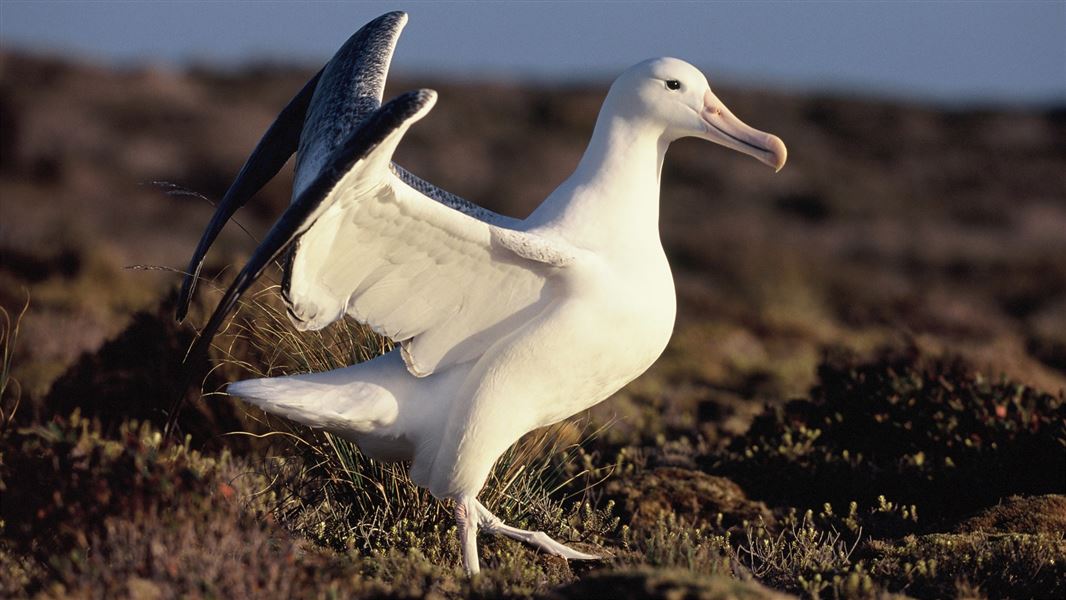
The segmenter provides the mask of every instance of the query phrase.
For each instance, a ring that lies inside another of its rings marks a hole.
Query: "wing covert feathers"
[[[490,227],[492,241],[509,250],[520,257],[556,268],[568,266],[576,259],[575,249],[568,245],[554,241],[536,234],[499,227]]]
[[[361,174],[351,171],[331,192],[339,197],[318,223],[302,237],[291,270],[287,299],[294,322],[299,329],[320,329],[346,314],[401,344],[403,360],[412,374],[422,377],[449,366],[478,358],[494,342],[530,319],[550,300],[542,291],[557,265],[523,256],[493,239],[498,234],[529,245],[549,248],[553,243],[536,235],[497,227],[431,200],[393,176],[381,184],[367,184]],[[565,257],[569,251],[556,247],[544,256]]]

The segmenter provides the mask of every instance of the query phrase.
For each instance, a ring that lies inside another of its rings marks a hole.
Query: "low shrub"
[[[727,448],[702,459],[709,472],[725,475],[740,484],[751,496],[781,506],[816,508],[828,502],[839,509],[855,501],[862,505],[876,505],[884,494],[902,505],[915,507],[925,527],[937,527],[1014,494],[1066,493],[1066,400],[1011,381],[987,379],[959,361],[925,359],[914,350],[882,354],[877,360],[864,362],[843,353],[829,353],[819,368],[819,383],[808,398],[770,410],[755,420],[748,434],[736,438]],[[916,520],[904,518],[876,533],[892,536],[916,529]]]

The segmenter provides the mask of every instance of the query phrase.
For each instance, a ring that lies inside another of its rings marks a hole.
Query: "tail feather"
[[[387,389],[360,376],[363,364],[327,372],[239,381],[229,384],[227,392],[258,406],[267,412],[290,419],[309,426],[348,432],[372,432],[391,425],[398,416],[398,405],[395,396]]]

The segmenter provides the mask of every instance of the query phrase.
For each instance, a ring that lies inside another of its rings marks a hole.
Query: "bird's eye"
[[[677,80],[667,80],[665,83],[667,88],[670,90],[679,90],[681,87],[681,83]]]

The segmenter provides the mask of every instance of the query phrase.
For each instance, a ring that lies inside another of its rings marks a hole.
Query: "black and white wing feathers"
[[[177,321],[185,319],[207,253],[228,219],[277,174],[293,153],[297,151],[297,166],[293,197],[294,202],[339,144],[372,113],[380,107],[390,63],[400,34],[408,19],[404,12],[390,12],[368,23],[348,39],[326,66],[310,80],[282,111],[260,141],[225,194],[196,248],[183,281],[176,313]],[[467,213],[487,220],[505,222],[509,220],[443,190],[394,165],[394,169],[403,180],[432,198]]]
[[[290,248],[282,291],[293,321],[301,329],[319,329],[348,314],[401,344],[409,372],[420,377],[481,356],[491,344],[541,311],[551,300],[545,289],[553,273],[573,259],[573,249],[515,228],[517,221],[492,213],[419,179],[391,162],[396,147],[407,129],[431,110],[437,95],[428,89],[407,93],[379,107],[383,81],[395,41],[406,18],[402,13],[390,13],[363,28],[322,70],[306,113],[300,141],[293,201],[231,285],[198,339],[192,353],[204,351],[242,294],[274,259]]]

